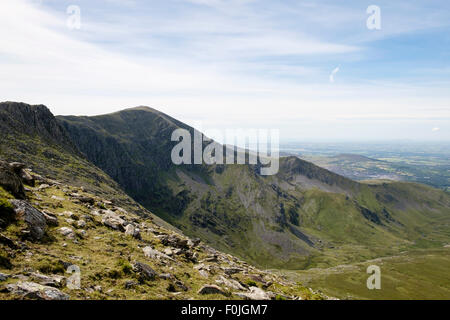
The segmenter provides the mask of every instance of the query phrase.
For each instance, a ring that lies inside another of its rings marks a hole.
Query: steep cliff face
[[[42,105],[29,105],[24,103],[8,102],[2,102],[0,105],[0,132],[3,136],[4,139],[13,139],[18,135],[38,136],[42,139],[49,143],[57,144],[58,146],[66,148],[70,152],[79,154],[77,150],[67,135],[65,130],[59,124],[54,116],[46,106]]]
[[[170,158],[172,143],[170,139],[173,130],[181,127],[189,130],[193,129],[153,109],[144,107],[138,107],[107,115],[91,117],[58,117],[59,122],[66,130],[77,147],[90,161],[103,170],[116,181],[135,199],[152,209],[162,209],[172,212],[179,211],[182,206],[183,200],[178,198],[171,192],[166,182],[169,178],[176,179],[174,167]]]
[[[0,159],[10,162],[18,161],[27,163],[33,171],[51,178],[66,182],[79,187],[84,187],[97,194],[115,197],[118,202],[125,206],[136,205],[130,198],[121,191],[121,187],[112,179],[100,169],[87,160],[77,148],[65,130],[46,106],[11,102],[2,102],[0,106]]]

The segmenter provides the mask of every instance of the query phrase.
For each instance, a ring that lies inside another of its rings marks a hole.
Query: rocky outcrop
[[[163,253],[157,250],[156,250],[149,246],[143,248],[144,255],[149,258],[154,259],[161,260],[165,260],[174,261],[174,259]]]
[[[125,228],[125,234],[137,239],[141,239],[140,229],[136,227],[132,224],[128,224]]]
[[[42,285],[47,286],[58,288],[62,288],[66,283],[66,279],[64,276],[54,275],[49,276],[36,272],[34,272],[30,274],[30,278]]]
[[[6,136],[15,133],[13,132],[27,134],[33,136],[38,136],[50,142],[54,142],[72,152],[80,154],[71,142],[63,128],[59,124],[54,116],[46,106],[42,105],[29,105],[24,103],[8,102],[0,102],[0,133],[2,133]]]
[[[271,295],[263,290],[257,287],[250,287],[250,292],[238,292],[234,294],[246,300],[271,300]]]
[[[103,218],[102,219],[102,223],[106,226],[112,228],[112,229],[121,231],[125,231],[125,226],[127,225],[126,221],[119,216],[111,210],[107,210],[104,214]]]
[[[153,280],[157,277],[157,273],[148,265],[140,262],[135,262],[133,265],[133,270],[138,276],[138,277],[141,282],[149,280]]]
[[[198,292],[198,294],[204,295],[211,294],[216,294],[227,295],[227,294],[224,290],[219,287],[215,285],[204,285]]]
[[[44,214],[38,210],[34,208],[31,204],[26,201],[22,200],[11,200],[11,204],[15,207],[16,217],[21,220],[25,221],[27,225],[27,230],[25,231],[25,235],[29,235],[30,238],[35,241],[43,238],[47,229],[47,221]]]
[[[75,238],[75,234],[73,230],[74,229],[72,229],[68,227],[63,227],[59,229],[60,234],[69,239],[73,239]]]
[[[43,285],[32,282],[18,282],[18,283],[6,285],[6,289],[12,294],[18,296],[23,299],[53,300],[69,300],[70,296],[53,287]]]

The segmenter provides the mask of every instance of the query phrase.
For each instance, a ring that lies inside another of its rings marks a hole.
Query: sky
[[[425,140],[450,141],[450,2],[446,0],[371,1],[301,0],[102,0],[0,0],[0,100],[46,105],[57,115],[97,115],[143,105],[152,107],[206,131],[210,129],[224,130],[236,128],[279,129],[281,141],[400,140]],[[373,11],[366,11],[370,5],[379,8],[379,19],[373,20]]]

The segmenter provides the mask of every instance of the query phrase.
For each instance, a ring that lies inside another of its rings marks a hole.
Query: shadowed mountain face
[[[383,255],[395,253],[410,247],[440,246],[449,241],[450,217],[450,195],[423,185],[397,182],[374,185],[361,184],[294,157],[280,158],[280,172],[274,176],[260,176],[256,166],[246,165],[173,165],[170,157],[172,148],[177,142],[171,142],[171,133],[178,128],[193,129],[178,121],[151,108],[139,107],[111,114],[92,117],[65,116],[56,118],[59,130],[68,137],[68,144],[73,144],[77,150],[64,149],[64,154],[70,154],[68,161],[76,157],[71,154],[82,153],[87,160],[105,172],[124,189],[126,193],[157,215],[184,231],[187,235],[200,237],[217,248],[237,255],[265,267],[302,268],[335,265],[341,263],[373,258]],[[0,106],[0,114],[9,114],[10,109]],[[12,125],[8,119],[3,126],[6,130]],[[31,136],[41,136],[39,128]],[[51,143],[58,145],[58,140],[54,139]],[[42,138],[48,134],[43,131]]]

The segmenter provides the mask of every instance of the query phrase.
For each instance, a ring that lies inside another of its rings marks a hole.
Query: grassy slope
[[[246,284],[262,286],[262,284],[253,280],[252,275],[261,275],[266,279],[270,279],[273,283],[268,289],[282,296],[298,295],[305,299],[320,299],[324,297],[297,283],[283,280],[283,278],[274,276],[250,267],[249,269],[233,257],[219,253],[219,263],[205,263],[212,266],[214,271],[207,278],[203,277],[192,267],[196,264],[179,256],[174,256],[174,262],[163,263],[155,259],[150,259],[144,256],[142,248],[148,246],[163,252],[166,248],[155,235],[159,233],[170,234],[169,230],[157,226],[148,220],[140,220],[158,233],[142,232],[142,240],[137,240],[121,232],[109,229],[101,224],[101,217],[92,216],[93,220],[86,223],[85,229],[87,234],[82,236],[76,222],[92,211],[84,205],[73,201],[67,195],[75,192],[90,196],[94,195],[82,191],[78,188],[66,185],[55,185],[46,189],[30,188],[29,199],[38,209],[49,211],[58,217],[59,225],[48,228],[44,241],[34,242],[25,241],[26,250],[12,250],[1,245],[1,256],[5,256],[11,264],[10,268],[0,263],[0,273],[25,276],[32,270],[48,275],[67,275],[60,261],[69,262],[80,267],[81,273],[81,290],[61,289],[75,299],[238,299],[231,293],[237,290],[225,289],[226,296],[217,294],[201,295],[196,292],[205,284],[213,284],[223,273],[220,267],[240,266],[249,271],[232,276],[234,279]],[[145,281],[139,284],[139,278],[132,270],[132,261],[145,262],[159,274],[169,273],[189,288],[186,292],[176,287],[175,280],[159,279]],[[22,223],[14,222],[1,232],[14,241],[20,241]],[[57,230],[62,227],[72,228],[77,234],[76,241],[65,238]],[[209,250],[203,246],[194,249],[200,261],[211,255]],[[68,221],[64,214],[67,210],[75,213],[75,222]],[[6,200],[12,197],[0,187],[0,200]],[[0,300],[17,298],[0,290]],[[127,289],[124,285],[130,281],[137,283],[133,289]],[[1,285],[18,282],[18,279],[10,278]],[[132,219],[141,219],[132,212],[125,214]],[[99,285],[102,290],[91,290]],[[114,207],[105,205],[109,209]],[[174,289],[167,289],[172,285]],[[97,197],[98,202],[103,200]]]
[[[435,249],[417,250],[410,251],[391,257],[372,260],[361,263],[339,266],[327,269],[311,269],[306,271],[286,272],[292,278],[314,287],[329,295],[344,299],[450,299],[450,277],[448,271],[450,267],[450,248],[439,248]],[[368,265],[376,265],[380,267],[381,273],[381,290],[367,290],[366,281],[370,275],[366,273]]]

